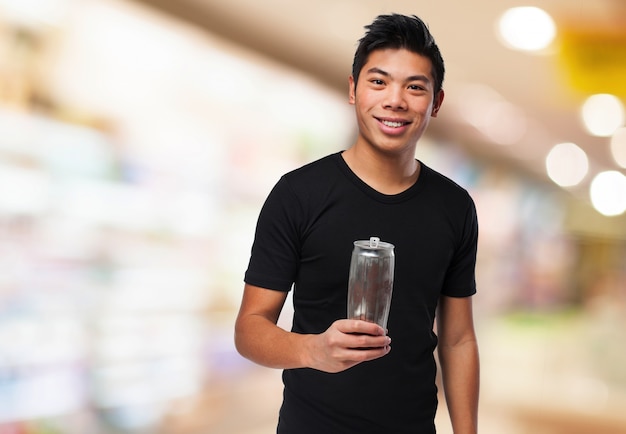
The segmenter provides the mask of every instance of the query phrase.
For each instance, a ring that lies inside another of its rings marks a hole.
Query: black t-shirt
[[[374,236],[395,245],[395,277],[387,331],[392,340],[392,351],[380,359],[363,363],[340,373],[331,374],[311,369],[284,370],[284,398],[280,413],[278,433],[290,434],[351,433],[435,433],[433,418],[437,409],[436,366],[433,353],[438,340],[432,329],[439,296],[465,297],[475,294],[475,266],[478,228],[474,203],[468,193],[454,182],[421,163],[421,172],[416,183],[400,194],[390,195],[381,194],[367,185],[350,170],[339,152],[302,167],[283,176],[270,193],[260,213],[250,261],[244,280],[249,284],[278,291],[289,291],[293,287],[294,317],[292,331],[299,333],[322,333],[335,321],[346,317],[349,268],[353,242]]]

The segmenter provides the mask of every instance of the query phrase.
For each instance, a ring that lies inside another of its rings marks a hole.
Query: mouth
[[[410,122],[399,120],[394,120],[378,119],[378,121],[382,123],[384,125],[391,128],[400,128],[404,126],[409,124]]]

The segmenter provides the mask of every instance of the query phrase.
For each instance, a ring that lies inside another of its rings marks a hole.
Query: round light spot
[[[613,157],[617,164],[626,169],[626,127],[618,128],[611,138],[610,145],[611,152]]]
[[[593,180],[590,187],[590,195],[592,203],[595,209],[602,214],[608,216],[614,216],[622,214],[626,211],[626,176],[617,171],[606,171],[598,174]]]
[[[550,15],[543,10],[537,7],[516,7],[507,10],[500,18],[498,22],[498,32],[504,43],[511,48],[526,51],[534,51],[541,50],[549,46],[556,34],[556,27],[554,22]]]
[[[606,137],[611,136],[618,128],[624,124],[625,115],[624,112],[624,107],[621,102],[616,96],[609,94],[596,94],[587,98],[582,107],[581,112],[583,123],[589,133],[595,136]]]
[[[546,168],[548,176],[557,184],[563,187],[574,186],[580,183],[587,174],[589,166],[587,155],[580,147],[573,143],[562,143],[554,146],[548,154],[546,158]]]

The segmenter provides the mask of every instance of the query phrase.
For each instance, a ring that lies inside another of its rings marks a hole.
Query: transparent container
[[[347,319],[359,319],[375,323],[386,329],[391,302],[393,286],[395,260],[394,245],[389,243],[380,241],[378,237],[372,237],[368,240],[355,241],[351,259],[348,288]]]

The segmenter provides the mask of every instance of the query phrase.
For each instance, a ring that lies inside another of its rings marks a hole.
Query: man
[[[283,176],[269,195],[260,214],[235,331],[235,341],[240,354],[264,366],[283,369],[284,395],[277,430],[279,434],[435,433],[434,419],[437,406],[436,367],[433,351],[438,346],[445,395],[455,434],[476,434],[478,398],[478,349],[473,325],[471,296],[476,292],[474,273],[478,232],[474,203],[465,190],[414,158],[417,144],[432,117],[436,117],[443,100],[444,65],[439,50],[426,26],[417,16],[381,15],[367,29],[356,51],[350,83],[349,101],[355,108],[358,130],[357,140],[349,149],[318,160]],[[372,235],[395,245],[395,281],[387,331],[370,322],[345,319],[349,265],[354,240],[368,240]],[[294,319],[291,332],[275,325],[287,295],[293,284]],[[437,317],[437,334],[433,331]]]

